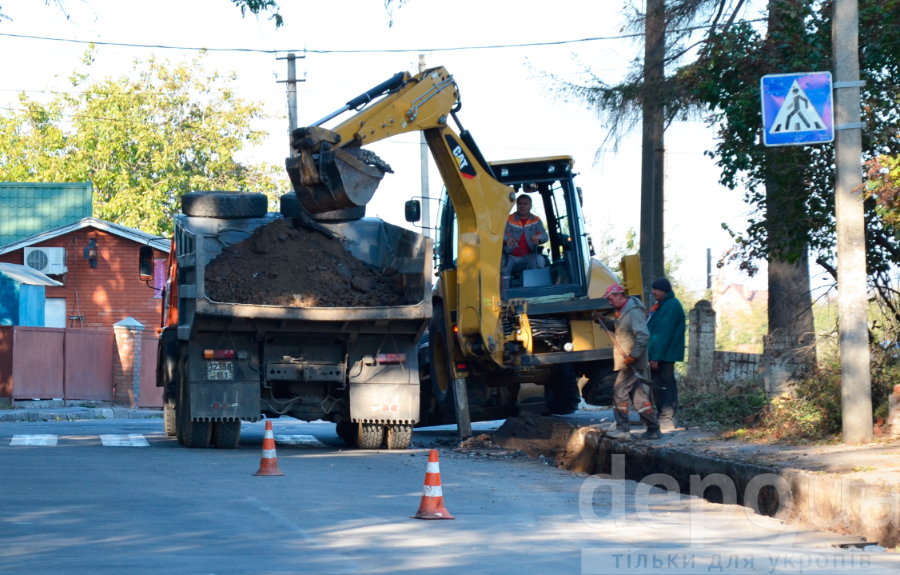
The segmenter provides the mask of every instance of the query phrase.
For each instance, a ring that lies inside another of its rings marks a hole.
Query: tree
[[[136,61],[130,76],[92,80],[88,73],[95,54],[92,47],[84,54],[85,69],[71,74],[72,92],[59,93],[46,105],[20,94],[19,107],[0,114],[0,180],[17,181],[94,182],[94,216],[159,235],[173,231],[171,216],[180,209],[180,197],[188,191],[221,189],[265,192],[274,204],[276,197],[290,188],[282,168],[267,164],[249,165],[235,158],[246,146],[260,144],[268,134],[251,129],[252,120],[266,117],[260,104],[238,98],[233,89],[234,75],[226,76],[204,70],[202,54],[191,61],[170,65],[168,61]]]
[[[279,12],[280,8],[274,0],[231,0],[240,10],[243,18],[247,12],[257,15],[266,13],[270,14],[268,20],[274,20],[276,28],[280,28],[283,24],[283,19]],[[70,17],[69,13],[67,0],[45,0],[46,6],[55,5],[58,9],[67,19]],[[2,6],[0,6],[0,22],[5,21],[13,21],[10,17],[2,12]],[[87,4],[86,0],[81,1]]]

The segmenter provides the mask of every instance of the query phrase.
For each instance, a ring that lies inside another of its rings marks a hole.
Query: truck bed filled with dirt
[[[256,228],[251,236],[222,250],[206,267],[206,293],[213,301],[233,303],[295,307],[367,307],[404,305],[418,302],[409,300],[404,294],[403,278],[397,269],[389,266],[379,269],[360,260],[347,249],[348,239],[341,236],[331,239],[322,234],[302,227],[295,229],[289,219],[277,218],[267,225]]]

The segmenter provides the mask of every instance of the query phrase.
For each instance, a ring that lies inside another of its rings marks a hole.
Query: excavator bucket
[[[321,143],[319,153],[313,153],[312,149],[301,147],[299,155],[286,159],[286,168],[291,180],[299,202],[308,213],[313,214],[364,206],[370,201],[385,174],[394,171],[371,151],[358,148],[345,149],[331,146],[327,143]]]

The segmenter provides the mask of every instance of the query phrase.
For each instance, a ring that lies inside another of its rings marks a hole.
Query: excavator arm
[[[365,205],[371,198],[385,172],[391,171],[389,166],[362,147],[381,140],[412,131],[423,131],[457,215],[458,231],[457,289],[458,334],[463,352],[468,356],[490,358],[502,367],[504,336],[500,319],[501,299],[499,279],[505,224],[516,194],[511,187],[498,182],[472,139],[459,123],[455,113],[460,103],[459,89],[447,70],[440,66],[412,76],[403,72],[348,102],[345,106],[309,127],[299,128],[292,133],[292,144],[299,154],[287,159],[286,166],[301,206],[311,214]],[[356,110],[355,114],[332,129],[324,129],[320,125],[349,110]],[[447,123],[452,118],[461,131],[458,135]]]

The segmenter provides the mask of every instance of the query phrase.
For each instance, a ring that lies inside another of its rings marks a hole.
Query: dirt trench
[[[205,283],[207,295],[214,301],[232,303],[297,307],[368,307],[402,305],[404,299],[400,274],[392,268],[381,271],[373,269],[352,255],[341,243],[339,239],[330,239],[319,233],[302,228],[295,229],[289,219],[276,219],[271,224],[255,229],[252,236],[223,250],[205,269]]]

